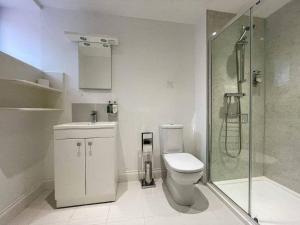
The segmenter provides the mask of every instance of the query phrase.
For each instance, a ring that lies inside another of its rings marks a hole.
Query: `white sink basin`
[[[117,122],[98,122],[94,123],[90,122],[71,122],[73,123],[68,123],[56,125],[54,127],[55,130],[64,129],[91,129],[108,128],[114,128],[117,124]]]

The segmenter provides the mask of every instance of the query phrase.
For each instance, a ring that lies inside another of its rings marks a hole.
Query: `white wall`
[[[3,213],[8,206],[23,198],[32,191],[40,186],[43,180],[44,159],[48,142],[47,138],[42,131],[46,128],[44,119],[45,115],[43,113],[21,112],[0,110],[0,208],[0,217],[2,218]],[[35,66],[40,66],[40,40],[39,13],[35,11],[32,12],[0,8],[0,50]],[[0,53],[0,77],[16,76],[20,77],[24,76],[34,80],[40,72],[40,71],[30,66],[12,59],[5,54]],[[1,97],[1,104],[5,104],[2,100],[11,95],[5,91],[8,87],[1,83],[0,93]],[[26,96],[23,97],[24,102],[26,102]],[[16,91],[16,95],[21,94]]]
[[[43,114],[37,113],[28,113],[5,111],[0,111],[0,144],[1,142],[0,154],[0,216],[2,211],[11,204],[22,198],[40,185],[41,185],[43,178],[43,159],[45,155],[46,141],[42,131],[44,128]]]
[[[194,152],[193,130],[192,121],[194,110],[194,68],[194,26],[181,24],[103,15],[99,14],[51,9],[45,9],[42,13],[43,31],[42,66],[44,70],[59,71],[65,72],[67,76],[67,91],[65,105],[65,111],[62,121],[71,121],[71,103],[85,102],[90,103],[104,103],[111,99],[117,99],[119,104],[119,125],[120,141],[118,146],[119,164],[121,173],[135,172],[138,167],[138,154],[141,148],[140,141],[142,131],[154,131],[155,145],[155,168],[159,168],[159,149],[158,126],[162,123],[183,123],[185,127],[185,146],[187,151]],[[76,44],[70,42],[64,35],[64,31],[109,35],[119,38],[121,44],[113,49],[112,57],[113,63],[113,91],[84,91],[78,89],[78,65]],[[53,162],[52,158],[53,152],[49,150],[46,167],[46,179],[53,179]]]
[[[155,140],[155,168],[160,168],[158,126],[162,123],[183,123],[185,127],[185,147],[187,152],[194,152],[195,148],[193,135],[194,129],[192,122],[194,110],[194,26],[174,23],[102,15],[91,13],[80,13],[73,11],[66,11],[47,9],[40,12],[36,11],[31,12],[13,9],[1,9],[0,38],[0,50],[13,56],[27,63],[47,71],[58,71],[67,73],[65,111],[59,122],[71,121],[71,102],[105,103],[111,99],[117,99],[120,106],[119,117],[119,165],[121,173],[135,173],[138,167],[138,154],[140,150],[140,137],[142,131],[153,131]],[[0,141],[1,145],[0,152],[0,212],[38,186],[45,179],[53,180],[53,152],[51,140],[52,132],[51,125],[58,122],[57,115],[37,113],[14,113],[0,112]],[[64,35],[65,30],[86,33],[96,33],[115,36],[120,39],[120,45],[113,49],[113,91],[82,91],[78,89],[78,72],[77,49],[76,44],[69,42]],[[13,68],[7,67],[13,76]],[[27,70],[26,75],[31,75]]]
[[[4,52],[33,66],[40,68],[41,66],[41,29],[40,10],[25,10],[10,8],[0,8],[0,51]]]
[[[207,132],[207,106],[208,108],[207,101],[207,54],[206,21],[206,10],[202,10],[200,13],[199,21],[196,25],[195,46],[195,103],[195,126],[196,130],[195,135],[197,156],[199,157],[202,162],[206,163],[206,159],[207,155],[206,154],[207,142],[206,138]],[[206,180],[206,177],[203,178]]]
[[[183,123],[185,127],[184,138],[186,151],[195,153],[194,135],[195,129],[195,81],[195,27],[190,25],[96,14],[48,9],[41,11],[27,11],[12,9],[1,9],[0,14],[0,50],[43,70],[65,72],[67,76],[66,88],[65,111],[61,117],[60,122],[71,121],[71,103],[85,102],[94,103],[105,103],[111,99],[117,99],[120,106],[119,111],[119,138],[118,149],[120,173],[125,174],[136,173],[138,166],[138,154],[140,150],[140,139],[142,131],[154,131],[155,145],[155,168],[160,168],[158,125],[162,123]],[[45,179],[53,180],[53,152],[51,140],[52,132],[51,125],[58,122],[57,115],[37,113],[14,113],[0,112],[0,185],[0,211],[4,209],[39,185]],[[113,91],[83,91],[78,89],[78,72],[77,49],[76,44],[69,42],[65,36],[63,31],[73,31],[85,33],[95,33],[109,35],[119,38],[121,44],[113,49]]]

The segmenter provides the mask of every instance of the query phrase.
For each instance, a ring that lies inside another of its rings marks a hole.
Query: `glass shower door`
[[[225,194],[261,225],[274,224],[300,224],[300,217],[298,212],[300,207],[300,171],[299,167],[300,123],[299,115],[300,83],[299,73],[300,45],[299,39],[300,29],[299,15],[300,9],[300,1],[294,0],[290,1],[284,1],[270,13],[269,9],[273,7],[273,2],[263,1],[256,2],[247,13],[239,17],[227,26],[210,40],[209,113],[209,180],[213,185]],[[216,19],[208,22],[214,27],[215,21],[220,22]],[[218,19],[227,17],[222,14]]]
[[[250,73],[251,69],[250,60],[250,11],[228,26],[220,33],[215,36],[210,43],[211,55],[210,100],[210,133],[210,181],[215,185],[244,210],[249,213],[249,174],[250,176],[249,163],[249,124],[250,102]]]
[[[300,31],[300,0],[293,0],[289,1],[283,1],[271,13],[264,9],[273,7],[275,3],[266,1],[257,6],[253,7],[253,18],[252,65],[253,74],[252,85],[252,183],[251,193],[252,197],[252,204],[251,216],[257,219],[260,225],[276,225],[280,224],[289,225],[293,225],[300,224],[300,169],[299,165],[300,157],[300,118],[299,114],[300,110],[300,68],[299,64],[300,60],[300,41],[299,37]]]

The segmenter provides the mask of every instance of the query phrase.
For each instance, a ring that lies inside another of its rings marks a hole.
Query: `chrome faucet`
[[[98,111],[95,110],[91,111],[90,117],[91,115],[92,118],[92,123],[96,123],[97,121],[97,112]]]

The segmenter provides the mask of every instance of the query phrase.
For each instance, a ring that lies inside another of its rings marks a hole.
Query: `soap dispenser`
[[[117,114],[118,112],[118,105],[116,101],[115,100],[112,104],[112,100],[111,102],[110,100],[107,106],[107,113],[110,114]]]
[[[111,101],[110,100],[107,106],[107,113],[110,114],[113,112],[112,105]]]
[[[114,103],[112,105],[112,113],[115,114],[118,112],[118,105],[116,101],[114,101]]]

